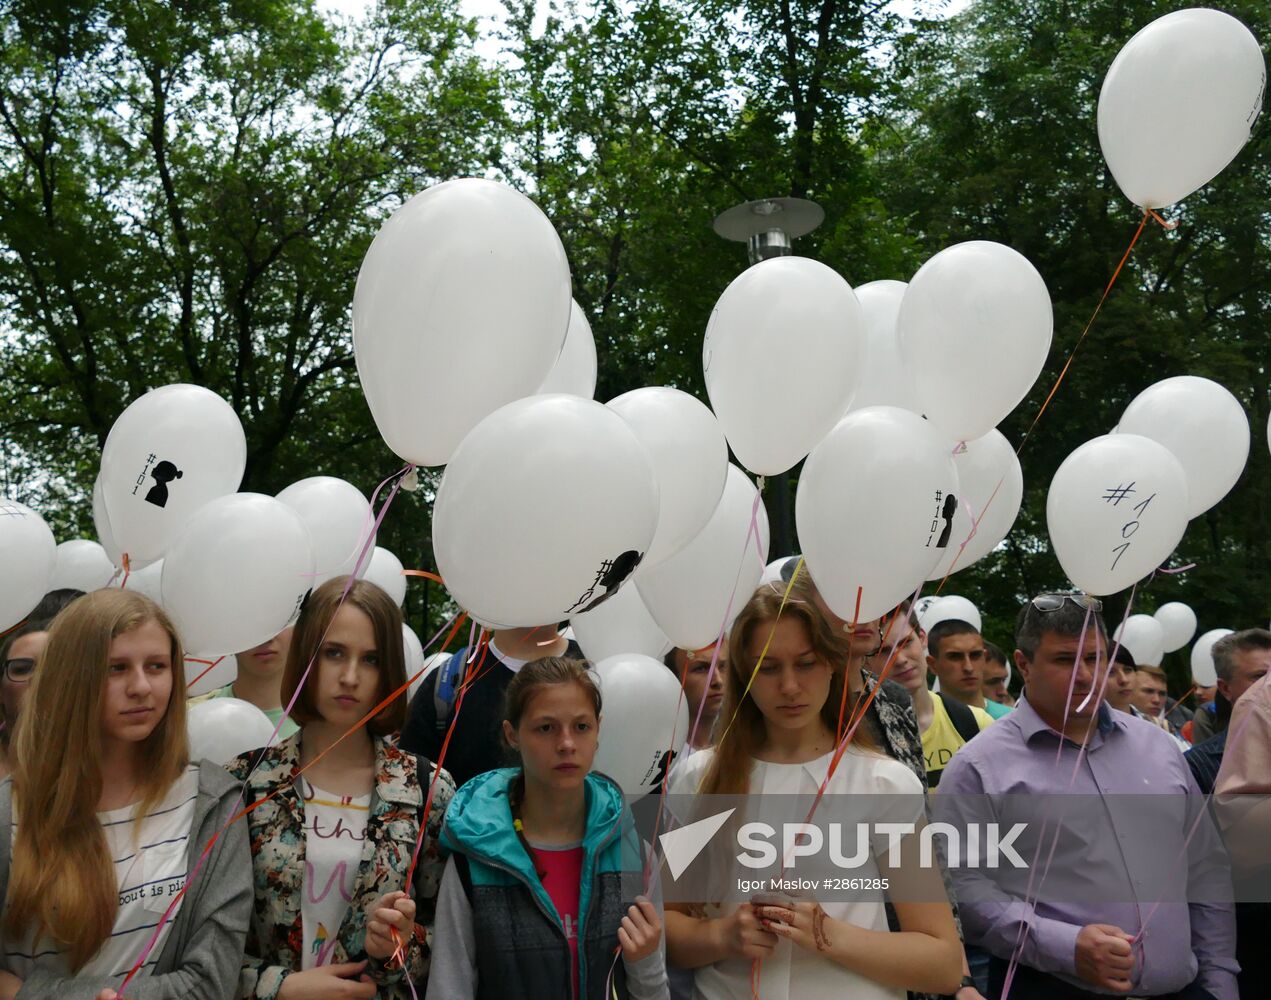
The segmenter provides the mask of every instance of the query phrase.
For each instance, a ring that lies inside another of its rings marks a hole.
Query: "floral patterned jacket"
[[[405,1000],[412,995],[406,974],[421,992],[428,976],[435,903],[444,867],[438,841],[447,807],[456,787],[446,771],[440,772],[428,817],[427,830],[414,875],[412,895],[417,904],[416,931],[408,946],[405,968],[368,958],[364,950],[367,911],[382,894],[407,888],[404,883],[418,836],[429,784],[437,768],[430,764],[427,777],[419,773],[423,760],[399,748],[394,738],[374,737],[376,774],[364,847],[352,902],[341,924],[330,964],[369,960],[367,972],[377,984],[379,1000]],[[256,807],[248,816],[254,878],[254,904],[238,994],[248,1000],[275,1000],[285,977],[301,969],[303,949],[302,901],[305,848],[302,799],[292,780],[299,769],[301,732],[266,750],[258,768],[250,770],[260,751],[244,754],[228,764],[227,769],[246,786],[242,795],[249,805],[277,791],[278,795]]]

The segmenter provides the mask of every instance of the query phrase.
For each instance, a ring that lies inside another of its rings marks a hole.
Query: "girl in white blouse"
[[[741,903],[666,904],[667,957],[677,965],[696,970],[694,996],[700,1000],[752,995],[756,971],[759,997],[772,1000],[850,997],[854,1000],[903,1000],[906,991],[953,993],[961,976],[960,945],[938,871],[920,868],[917,836],[902,838],[898,866],[887,865],[886,840],[873,842],[865,865],[841,874],[853,877],[883,877],[906,884],[905,898],[946,901],[912,902],[892,898],[901,930],[889,931],[882,895],[857,894],[848,902],[769,897]],[[844,675],[850,651],[812,603],[794,600],[782,607],[781,595],[765,587],[754,594],[730,630],[726,699],[720,714],[721,743],[690,758],[677,773],[671,792],[728,795],[816,794],[829,772],[841,719],[853,718],[854,700],[844,701]],[[920,782],[907,768],[870,747],[866,728],[860,725],[825,789],[827,795],[878,795],[852,805],[887,814],[873,817],[874,821],[921,823],[923,800]],[[737,853],[729,837],[728,853]]]

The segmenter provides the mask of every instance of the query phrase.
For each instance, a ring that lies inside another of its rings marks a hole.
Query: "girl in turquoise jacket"
[[[547,657],[523,666],[508,687],[503,736],[522,758],[522,767],[489,771],[462,785],[449,806],[440,841],[450,853],[437,902],[428,996],[457,1000],[536,1000],[543,997],[609,1000],[608,982],[626,1000],[666,1000],[668,996],[659,905],[637,893],[642,871],[639,845],[619,788],[611,779],[591,771],[599,729],[601,695],[594,678],[580,661]]]

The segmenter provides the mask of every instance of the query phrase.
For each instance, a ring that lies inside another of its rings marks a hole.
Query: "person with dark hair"
[[[944,697],[954,699],[968,706],[982,710],[995,720],[1011,712],[1010,707],[986,699],[983,693],[983,670],[985,662],[985,643],[980,633],[972,624],[956,619],[946,619],[935,624],[927,634],[928,665],[939,681],[939,692]]]
[[[945,769],[938,800],[988,802],[979,818],[999,822],[1014,803],[1063,794],[1073,801],[1103,799],[1100,819],[1046,837],[1039,823],[1026,825],[1013,846],[1022,858],[1038,857],[1045,838],[1049,882],[1061,882],[1066,890],[1057,896],[1041,892],[1026,900],[994,881],[995,871],[962,866],[954,871],[966,938],[993,954],[990,976],[992,995],[1000,995],[1011,957],[1018,957],[1012,989],[1030,1000],[1088,1000],[1111,993],[1182,1000],[1237,1000],[1234,913],[1228,902],[1162,900],[1161,870],[1190,855],[1192,880],[1212,879],[1221,848],[1213,831],[1204,822],[1203,798],[1173,741],[1156,727],[1102,704],[1099,695],[1107,668],[1108,639],[1098,600],[1080,593],[1044,593],[1023,606],[1017,619],[1014,660],[1025,686],[1017,708],[961,750]],[[1193,796],[1176,802],[1189,821],[1153,828],[1150,849],[1141,842],[1127,850],[1125,831],[1109,824],[1120,795]]]
[[[727,669],[727,649],[725,640],[717,655],[714,647],[696,651],[674,648],[664,655],[664,663],[675,675],[682,685],[688,709],[689,731],[685,738],[685,743],[676,760],[677,765],[694,752],[712,746],[714,738],[714,729],[724,697],[724,681]],[[716,659],[715,668],[712,676],[711,666]]]
[[[1011,672],[1006,655],[996,644],[985,640],[984,645],[985,654],[981,689],[986,702],[994,702],[1010,708],[1014,707],[1015,701],[1009,691]]]
[[[235,698],[256,705],[274,725],[279,727],[279,739],[286,739],[295,734],[299,728],[294,719],[284,716],[285,707],[282,702],[282,677],[293,629],[289,625],[276,636],[248,650],[235,654],[237,675],[234,681],[210,692],[190,699],[190,705],[220,698]]]
[[[61,588],[46,593],[37,605],[28,616],[28,620],[42,620],[50,622],[63,610],[77,599],[84,595],[84,591],[73,588]]]
[[[248,1000],[298,1000],[334,996],[404,1000],[414,992],[406,977],[422,982],[428,974],[430,929],[442,868],[438,839],[443,815],[455,789],[449,775],[431,762],[399,748],[394,737],[406,714],[404,694],[375,711],[386,698],[407,684],[400,608],[381,588],[367,581],[336,577],[312,591],[296,623],[282,679],[283,698],[288,701],[299,691],[292,713],[300,731],[276,745],[241,755],[226,767],[244,786],[247,803],[263,802],[247,816],[257,894],[242,967],[241,995]],[[419,858],[410,884],[406,880],[416,850]],[[301,680],[311,662],[315,665],[302,687]]]
[[[1257,627],[1225,636],[1213,644],[1212,654],[1217,676],[1218,695],[1226,706],[1219,731],[1193,747],[1184,755],[1201,789],[1207,793],[1212,790],[1224,757],[1228,738],[1229,722],[1235,705],[1253,685],[1271,670],[1271,632]]]
[[[428,994],[443,1000],[529,1000],[569,997],[585,1000],[665,1000],[668,994],[659,900],[631,892],[642,871],[642,852],[620,787],[592,769],[600,732],[602,700],[598,682],[583,660],[548,656],[522,666],[507,686],[502,736],[521,765],[484,772],[465,784],[451,802],[440,838],[448,853],[438,904]],[[612,970],[612,993],[606,986]]]
[[[547,656],[584,658],[578,645],[560,634],[555,623],[547,625],[494,630],[487,641],[479,641],[473,648],[462,648],[423,680],[409,703],[409,711],[401,732],[400,747],[434,760],[439,759],[448,732],[452,732],[443,764],[460,787],[477,775],[512,764],[515,759],[500,738],[505,693],[514,676],[525,664]],[[459,710],[459,696],[468,673],[472,675]]]
[[[1106,683],[1105,700],[1111,709],[1130,714],[1136,714],[1132,701],[1136,688],[1136,674],[1137,666],[1133,656],[1125,645],[1116,643],[1113,648],[1112,661]]]

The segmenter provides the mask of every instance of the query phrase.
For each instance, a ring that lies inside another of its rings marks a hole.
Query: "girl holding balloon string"
[[[0,997],[110,1000],[149,944],[148,956],[126,991],[131,1000],[224,1000],[235,995],[252,897],[245,826],[229,823],[239,806],[239,787],[217,764],[188,761],[182,646],[170,621],[158,606],[138,592],[96,590],[74,601],[52,623],[15,733],[12,777],[0,784],[0,897],[6,901],[0,925]]]
[[[769,896],[737,904],[667,905],[668,955],[677,966],[695,969],[695,996],[707,1000],[751,994],[753,964],[759,959],[759,995],[767,999],[851,997],[855,1000],[903,1000],[906,990],[950,995],[958,988],[962,970],[961,950],[949,902],[905,902],[912,899],[945,899],[939,872],[920,867],[917,836],[901,838],[898,866],[886,863],[886,838],[873,837],[867,864],[842,875],[889,878],[893,903],[900,929],[889,931],[882,895],[857,894],[850,902]],[[720,717],[733,722],[717,746],[692,756],[675,775],[672,794],[814,796],[827,778],[835,750],[850,647],[809,600],[788,600],[766,587],[754,594],[731,627],[725,702]],[[851,805],[871,812],[862,821],[920,823],[923,812],[922,786],[910,769],[878,752],[865,726],[859,726],[826,786],[826,797],[861,796]],[[728,847],[729,863],[736,852],[732,837],[715,839]],[[833,811],[834,803],[823,799],[819,808]],[[846,718],[851,718],[855,699],[848,699]]]
[[[522,666],[507,688],[503,737],[521,759],[521,766],[491,771],[473,778],[459,790],[447,815],[441,842],[450,852],[437,909],[436,937],[429,993],[447,1000],[537,1000],[548,997],[581,1000],[664,1000],[669,996],[658,901],[636,894],[644,869],[633,822],[616,782],[591,770],[599,739],[602,701],[597,681],[582,661],[549,656]]]
[[[245,799],[258,804],[248,816],[256,902],[242,965],[242,996],[259,1000],[321,1000],[349,997],[406,1000],[428,975],[433,908],[442,871],[437,838],[454,786],[448,774],[432,763],[400,749],[394,736],[407,714],[405,692],[362,723],[383,700],[406,685],[400,609],[382,589],[366,581],[337,577],[314,590],[303,607],[292,637],[282,683],[283,701],[290,704],[300,731],[272,747],[242,755],[226,767],[245,787]],[[411,883],[406,883],[427,809],[427,821]],[[302,688],[299,683],[310,663],[314,666]]]

